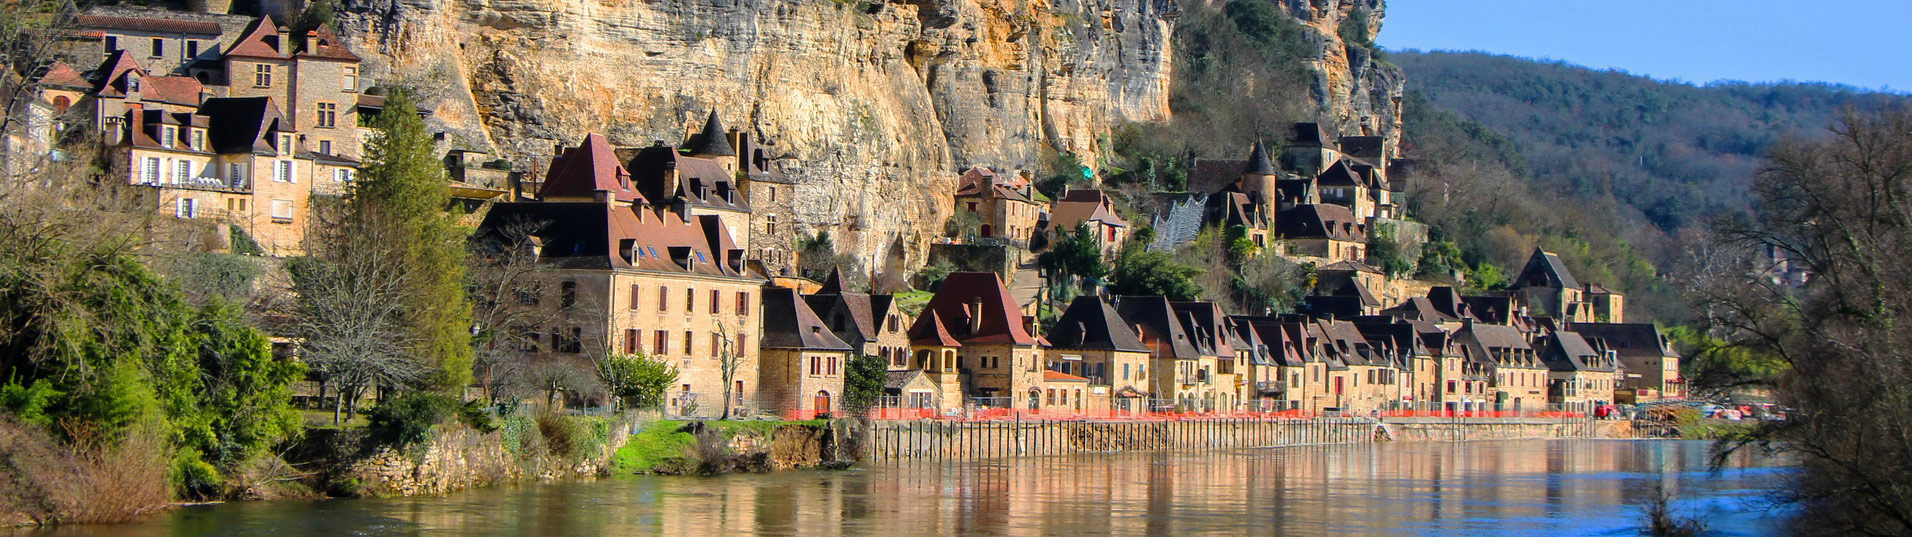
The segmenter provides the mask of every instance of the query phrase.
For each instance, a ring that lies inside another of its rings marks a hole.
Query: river
[[[1707,470],[1707,443],[1671,441],[1537,440],[1463,443],[1416,443],[1289,448],[1200,453],[1138,453],[874,467],[840,471],[805,471],[713,477],[619,477],[587,482],[527,485],[473,491],[443,497],[234,503],[186,508],[136,524],[70,527],[21,533],[36,536],[445,535],[899,536],[904,535],[1336,535],[1636,535],[1641,519],[1637,501],[1650,495],[1656,481],[1678,494],[1677,509],[1708,519],[1714,536],[1776,535],[1779,515],[1765,498],[1792,469],[1779,461],[1747,456],[1716,472]]]

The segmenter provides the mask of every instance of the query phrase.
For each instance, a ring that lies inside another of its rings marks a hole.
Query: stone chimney
[[[969,306],[969,329],[971,336],[980,332],[982,317],[981,311],[982,307],[982,299],[978,297],[971,299]]]

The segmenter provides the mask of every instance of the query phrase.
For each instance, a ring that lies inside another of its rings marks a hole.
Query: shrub
[[[537,429],[544,440],[546,449],[553,455],[575,460],[598,457],[609,438],[609,424],[602,420],[578,417],[568,417],[546,412],[536,418]]]
[[[406,447],[424,442],[430,438],[433,427],[449,418],[459,408],[459,404],[449,396],[426,392],[408,392],[382,402],[367,412],[369,422],[368,429],[372,439],[379,444],[397,447]]]

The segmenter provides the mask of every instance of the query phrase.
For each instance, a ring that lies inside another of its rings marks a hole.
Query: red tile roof
[[[951,335],[934,310],[926,310],[924,315],[913,324],[909,332],[912,345],[919,345],[949,347],[959,347],[963,345]]]
[[[127,30],[154,33],[176,33],[206,36],[219,36],[223,31],[219,24],[211,22],[177,20],[158,18],[145,18],[123,17],[81,14],[76,16],[76,23],[79,28],[96,29]]]
[[[1050,370],[1044,370],[1043,374],[1045,382],[1076,382],[1087,383],[1089,379],[1082,377]]]
[[[925,312],[934,312],[937,318],[949,320],[945,326],[958,340],[967,344],[982,343],[1003,343],[1019,345],[1036,345],[1038,340],[1024,329],[1020,308],[996,273],[982,272],[957,272],[949,275],[926,307]],[[972,315],[979,316],[979,322],[974,323],[978,328],[970,331]],[[970,311],[973,304],[979,304],[977,311]],[[917,324],[922,324],[925,319],[919,319]],[[912,334],[920,333],[913,327]]]
[[[563,154],[552,161],[543,184],[538,193],[539,197],[545,199],[556,197],[594,197],[598,191],[609,192],[617,201],[641,203],[646,199],[632,184],[630,174],[618,162],[614,151],[604,136],[594,133],[588,135],[577,147],[566,149]]]
[[[286,51],[288,44],[282,42],[278,33],[279,27],[270,16],[265,16],[254,21],[226,52],[227,56],[276,59],[288,58]]]
[[[322,26],[316,30],[308,32],[305,49],[300,52],[297,56],[353,62],[358,62],[362,59],[345,47],[339,37],[326,26]]]
[[[1069,230],[1079,223],[1091,221],[1098,221],[1118,227],[1128,227],[1129,223],[1115,213],[1112,200],[1100,190],[1070,190],[1054,204],[1051,210],[1051,229]]]
[[[45,74],[40,78],[40,83],[45,86],[61,87],[83,89],[91,89],[93,84],[65,62],[56,62],[49,66]]]

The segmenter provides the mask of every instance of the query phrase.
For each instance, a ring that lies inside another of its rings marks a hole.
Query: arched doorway
[[[1043,392],[1040,388],[1032,388],[1029,390],[1028,407],[1029,410],[1036,410],[1040,409]]]
[[[831,410],[831,395],[826,391],[818,391],[814,398],[813,405],[814,412],[819,416],[827,416]]]
[[[71,106],[71,100],[66,96],[58,96],[53,100],[53,104],[56,114],[64,114]]]

